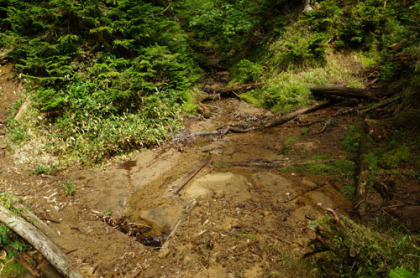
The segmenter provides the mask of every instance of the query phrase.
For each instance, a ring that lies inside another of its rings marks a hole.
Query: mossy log
[[[61,249],[56,246],[45,234],[31,224],[2,206],[0,206],[0,221],[7,225],[17,234],[23,238],[37,250],[63,275],[70,278],[86,278],[73,264],[72,262]]]

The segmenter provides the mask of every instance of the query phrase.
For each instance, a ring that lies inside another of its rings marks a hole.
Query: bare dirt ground
[[[133,153],[131,160],[121,163],[111,161],[103,168],[83,168],[76,166],[56,175],[35,175],[16,167],[4,143],[6,118],[10,112],[8,109],[18,97],[20,85],[12,80],[4,65],[0,79],[0,137],[0,190],[25,197],[36,215],[47,223],[58,235],[53,239],[88,277],[300,277],[298,270],[290,265],[292,261],[307,251],[306,243],[315,236],[308,226],[308,219],[322,216],[326,207],[335,209],[344,214],[352,210],[351,202],[342,194],[354,182],[351,176],[337,174],[283,171],[284,167],[320,161],[328,162],[340,159],[355,159],[354,155],[341,150],[341,141],[347,132],[347,126],[359,119],[351,114],[333,117],[338,112],[349,108],[338,105],[306,115],[291,123],[261,131],[215,137],[186,139],[181,134],[176,140],[153,150]],[[206,104],[212,115],[208,120],[198,116],[187,119],[183,134],[199,131],[210,131],[231,123],[253,124],[272,116],[269,111],[257,108],[235,99],[227,99]],[[105,223],[93,210],[109,214],[115,219],[123,217],[141,227],[150,227],[148,244],[160,245],[172,231],[163,249],[145,245]],[[75,196],[66,196],[64,188],[59,182],[65,183],[68,178],[75,187]],[[413,186],[420,187],[416,180]]]

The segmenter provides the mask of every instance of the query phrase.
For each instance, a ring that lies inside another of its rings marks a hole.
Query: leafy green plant
[[[256,63],[254,63],[246,59],[243,59],[235,65],[235,70],[232,78],[240,83],[247,83],[254,82],[264,73],[263,66]]]
[[[320,254],[315,262],[313,262],[323,275],[328,275],[331,277],[386,277],[387,273],[402,274],[407,274],[407,272],[417,271],[419,268],[420,248],[415,245],[417,239],[406,235],[399,237],[391,237],[380,234],[354,222],[342,215],[340,223],[329,217],[324,217],[310,223],[310,228],[314,230],[321,237],[328,242],[328,247],[325,253]],[[404,267],[405,271],[396,271],[394,269]],[[315,249],[317,245],[313,245]]]
[[[24,277],[25,274],[28,273],[28,272],[25,267],[24,267],[16,261],[15,260],[11,260],[6,263],[1,272],[2,277],[8,278],[19,277]]]
[[[302,128],[300,132],[302,136],[304,136],[308,134],[309,130],[309,128],[303,128],[303,130]]]
[[[14,123],[9,130],[10,137],[17,143],[31,140],[36,136],[50,136],[45,140],[56,143],[55,154],[78,157],[85,161],[100,162],[104,157],[131,150],[136,147],[159,144],[180,126],[180,113],[188,95],[188,91],[201,72],[193,60],[187,38],[173,16],[164,13],[165,5],[157,3],[120,1],[87,1],[82,4],[76,1],[6,1],[0,22],[3,31],[0,37],[0,44],[10,49],[7,54],[8,58],[14,60],[16,68],[29,85],[33,107],[43,113],[42,117],[35,116],[31,135],[25,133],[24,123]],[[47,127],[49,132],[36,132]]]
[[[346,151],[353,152],[358,152],[360,144],[361,135],[363,131],[362,129],[362,125],[363,124],[359,123],[354,125],[349,126],[348,131],[348,132],[342,142],[342,146]]]
[[[112,211],[108,210],[102,210],[101,213],[106,216],[111,216],[112,215]]]
[[[32,174],[41,175],[39,174],[44,174],[48,175],[53,173],[57,171],[61,166],[61,164],[59,163],[55,164],[49,165],[38,165],[32,170]]]
[[[418,278],[420,277],[420,273],[416,275],[415,275],[403,268],[396,268],[392,270],[391,270],[389,274],[389,277],[392,278]]]
[[[73,184],[70,179],[66,179],[66,182],[64,184],[60,181],[58,181],[58,183],[59,185],[64,187],[65,193],[67,196],[71,196],[74,195],[75,191],[74,185]]]

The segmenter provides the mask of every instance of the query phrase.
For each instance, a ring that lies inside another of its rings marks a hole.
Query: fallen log
[[[264,128],[268,128],[280,125],[285,123],[293,119],[302,114],[306,114],[331,105],[337,102],[337,100],[331,100],[327,101],[324,101],[305,108],[300,109],[271,121],[264,125]]]
[[[7,225],[17,234],[23,238],[37,250],[63,275],[70,278],[86,278],[73,264],[71,260],[67,257],[63,251],[59,248],[43,233],[28,222],[16,215],[13,215],[11,211],[0,205],[0,221]]]
[[[337,86],[317,86],[310,88],[311,92],[315,95],[317,95],[326,97],[330,96],[337,97],[344,97],[355,98],[366,99],[377,100],[376,94],[370,89],[353,88]]]
[[[14,205],[13,203],[13,207],[18,210],[21,215],[29,222],[31,223],[42,232],[47,236],[50,238],[53,238],[58,236],[58,234],[54,231],[45,223],[41,220],[33,213],[23,205],[19,203],[15,203]]]
[[[305,108],[300,109],[288,114],[275,119],[269,122],[263,126],[253,126],[246,128],[242,128],[237,126],[231,125],[226,126],[213,131],[196,132],[188,134],[181,134],[177,136],[174,140],[177,142],[181,142],[193,138],[200,137],[223,136],[229,133],[246,133],[251,131],[255,131],[277,126],[285,123],[293,119],[302,114],[310,113],[319,109],[324,108],[338,102],[338,100],[331,100],[327,101],[324,101]]]
[[[214,94],[218,94],[222,95],[224,94],[228,94],[246,91],[263,87],[266,84],[264,83],[251,83],[253,84],[238,85],[238,86],[223,88],[225,87],[220,88],[204,87],[203,90],[204,92]]]

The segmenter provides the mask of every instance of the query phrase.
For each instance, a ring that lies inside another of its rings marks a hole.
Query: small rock
[[[301,182],[304,186],[312,188],[317,186],[317,184],[310,180],[305,177],[304,177]]]

